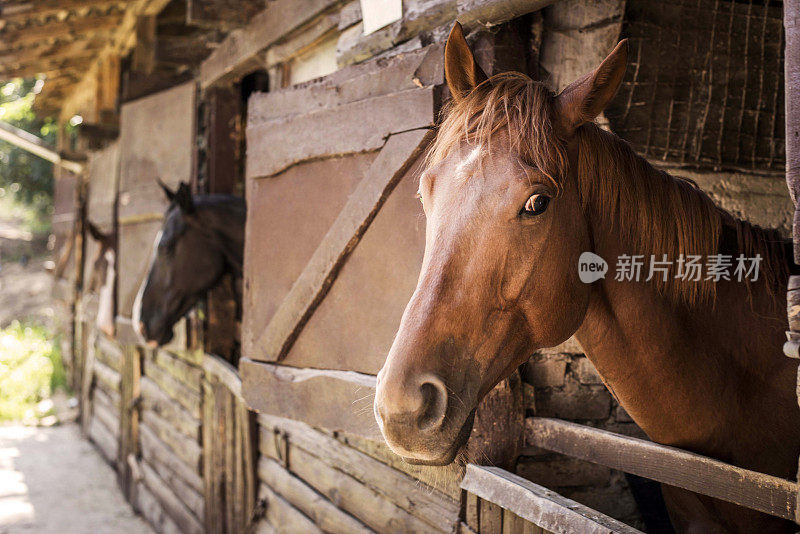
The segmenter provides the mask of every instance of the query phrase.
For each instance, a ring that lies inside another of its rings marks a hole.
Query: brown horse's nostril
[[[426,375],[408,382],[385,380],[378,384],[378,390],[376,394],[375,413],[378,420],[387,431],[394,432],[404,432],[408,430],[416,430],[429,432],[438,429],[443,423],[447,409],[448,396],[446,387],[443,381],[434,375]]]
[[[446,414],[448,397],[446,388],[443,382],[437,377],[428,377],[421,387],[423,403],[417,423],[420,430],[426,430],[439,428],[443,422]]]

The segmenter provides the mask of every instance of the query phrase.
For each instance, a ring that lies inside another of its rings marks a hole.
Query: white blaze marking
[[[156,236],[152,250],[150,262],[144,278],[138,291],[133,304],[132,315],[132,325],[134,330],[144,344],[146,342],[141,327],[141,313],[143,294],[156,258],[157,247],[161,240],[163,231],[160,229]]]

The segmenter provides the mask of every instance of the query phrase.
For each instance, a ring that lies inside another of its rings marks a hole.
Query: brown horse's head
[[[152,347],[167,344],[173,339],[173,327],[198,301],[228,273],[236,277],[241,277],[246,209],[243,199],[227,195],[192,195],[189,185],[182,182],[175,193],[162,183],[162,187],[170,203],[166,213],[163,227],[156,237],[150,266],[135,299],[132,312],[133,327],[143,341]]]
[[[539,348],[557,345],[571,336],[583,322],[589,299],[589,287],[578,280],[578,260],[581,253],[591,249],[592,238],[573,170],[577,156],[575,132],[583,124],[593,120],[611,100],[625,75],[626,45],[622,42],[594,72],[580,78],[556,97],[543,85],[520,74],[500,74],[488,79],[477,64],[456,23],[445,48],[445,72],[453,100],[437,136],[428,165],[420,180],[419,193],[427,219],[426,247],[418,285],[408,305],[377,384],[375,413],[384,437],[392,449],[412,463],[450,464],[470,434],[475,408],[484,395]]]

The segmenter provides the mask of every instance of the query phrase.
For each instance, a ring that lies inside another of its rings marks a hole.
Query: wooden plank
[[[112,369],[103,363],[95,359],[93,367],[95,375],[98,381],[103,384],[104,387],[111,391],[119,391],[120,387],[121,379],[120,373]]]
[[[153,357],[152,361],[159,367],[168,373],[174,378],[185,386],[199,394],[200,392],[200,386],[203,374],[203,370],[197,367],[188,364],[173,353],[162,349],[156,349],[153,353]]]
[[[107,461],[113,465],[116,459],[118,443],[116,439],[106,427],[101,423],[97,417],[92,417],[89,425],[89,429],[88,433],[91,440],[96,444]]]
[[[351,196],[281,305],[273,316],[251,353],[251,357],[268,361],[280,360],[287,353],[303,326],[324,297],[347,258],[359,241],[398,182],[431,141],[433,133],[423,130],[416,130],[391,136]]]
[[[555,2],[555,0],[457,0],[457,19],[465,28],[470,29],[479,26],[495,26],[521,16],[541,9]]]
[[[401,471],[448,496],[454,501],[460,500],[461,496],[460,482],[463,476],[461,468],[454,464],[445,467],[417,465],[409,464],[391,450],[382,439],[373,440],[341,432],[337,432],[334,436],[340,442],[363,453],[396,470]]]
[[[265,521],[273,528],[266,531],[269,532],[276,532],[282,534],[293,534],[297,533],[312,534],[321,534],[324,532],[316,526],[312,521],[301,512],[294,507],[265,484],[260,485],[259,498],[265,501],[266,511],[264,517]],[[260,527],[257,532],[261,532]]]
[[[203,368],[207,374],[211,376],[216,380],[220,382],[239,400],[243,400],[241,390],[242,385],[238,370],[229,363],[216,356],[206,354],[202,362]]]
[[[263,11],[253,17],[250,23],[244,28],[232,31],[228,36],[200,66],[199,80],[200,85],[203,90],[212,84],[234,79],[250,70],[261,67],[260,52],[279,39],[313,18],[326,9],[338,4],[341,0],[275,0]]]
[[[142,470],[143,478],[146,485],[172,519],[180,528],[182,533],[189,534],[202,534],[204,531],[201,523],[178,497],[168,486],[155,470],[145,462],[140,463]]]
[[[147,361],[145,363],[144,376],[146,376],[155,382],[159,388],[185,408],[194,418],[200,419],[200,412],[201,398],[199,394],[174,378],[159,367]]]
[[[380,434],[371,409],[364,406],[362,400],[374,395],[375,377],[348,371],[301,369],[258,362],[243,358],[240,362],[243,380],[242,392],[249,407],[257,411],[304,421],[312,425],[333,430],[339,430],[374,439],[380,439]]]
[[[120,434],[120,420],[118,416],[118,411],[107,401],[108,397],[99,396],[95,396],[91,411],[94,417],[99,420],[116,440]]]
[[[543,528],[557,533],[578,532],[588,534],[608,534],[613,533],[638,534],[640,531],[558,494],[499,468],[468,464],[466,474],[462,484],[463,489],[497,505]],[[484,523],[481,517],[481,529]]]
[[[794,520],[797,501],[798,484],[791,481],[733,466],[720,461],[679,449],[555,419],[533,417],[526,420],[526,440],[528,445],[532,445],[592,462],[702,494],[728,501],[749,508],[787,519]]]
[[[486,500],[480,500],[479,524],[480,526],[479,532],[482,534],[502,534],[502,519],[503,509],[498,505]]]
[[[253,94],[248,103],[248,124],[259,124],[283,117],[304,114],[420,87],[443,84],[443,45],[439,43],[420,49],[347,67],[319,80],[275,91]]]
[[[169,446],[175,455],[193,469],[200,469],[200,461],[202,452],[200,446],[197,441],[187,437],[177,431],[166,421],[154,412],[146,409],[142,411],[142,426],[147,426],[161,441]]]
[[[503,510],[502,515],[502,534],[546,534],[546,531],[540,527],[512,513],[507,510]]]
[[[343,445],[334,438],[312,428],[304,423],[264,414],[258,414],[258,420],[261,427],[261,452],[276,448],[264,445],[274,442],[276,428],[294,446],[299,447],[322,460],[327,464],[347,474],[428,523],[435,525],[452,524],[457,520],[459,504],[435,489],[356,450]]]
[[[372,531],[356,519],[328,500],[299,478],[293,475],[272,458],[262,457],[258,464],[258,472],[260,480],[306,515],[320,528],[326,532],[346,534],[351,533],[366,533]]]
[[[146,426],[142,425],[140,431],[142,454],[145,460],[153,464],[160,463],[168,467],[179,476],[193,488],[199,492],[203,491],[203,481],[200,475],[201,472],[199,468],[190,467],[173,453],[166,444],[161,441],[155,433]]]
[[[140,409],[136,402],[140,395],[141,361],[141,354],[137,348],[132,346],[125,346],[121,371],[122,377],[120,392],[120,444],[117,457],[117,469],[120,483],[127,498],[131,499],[137,483],[136,477],[128,460],[130,456],[136,458],[140,454],[139,433]]]
[[[144,482],[139,482],[136,484],[135,497],[136,509],[141,513],[154,528],[156,532],[167,534],[178,534],[182,531],[166,512],[159,500],[152,493]]]
[[[189,485],[183,478],[156,458],[149,461],[139,463],[140,469],[144,469],[145,464],[149,469],[154,470],[164,482],[186,506],[198,520],[202,521],[204,516],[204,509],[205,503],[202,494]]]
[[[451,532],[452,524],[447,523],[440,517],[433,523],[428,523],[413,515],[385,496],[347,474],[329,465],[322,460],[300,448],[290,448],[290,471],[306,482],[321,494],[377,532]]]
[[[390,134],[431,126],[435,119],[435,106],[434,91],[432,87],[424,87],[359,101],[285,119],[275,119],[256,124],[248,121],[247,134],[248,153],[246,174],[248,178],[259,178],[274,175],[299,162],[318,158],[380,149]],[[346,130],[347,135],[336,134]]]
[[[480,529],[480,500],[475,494],[467,492],[463,492],[464,494],[463,498],[465,502],[465,510],[464,514],[466,522],[469,528],[478,533]]]
[[[217,490],[219,486],[216,482],[217,473],[216,467],[216,456],[219,451],[216,438],[218,425],[215,417],[216,409],[214,403],[213,386],[208,382],[203,382],[203,417],[202,432],[203,454],[203,490],[205,505],[205,527],[208,532],[214,534],[224,532],[224,527],[217,512],[218,504],[221,500]]]
[[[141,378],[142,404],[143,407],[156,413],[171,425],[177,431],[194,440],[199,441],[201,422],[176,401],[162,390],[148,377]]]

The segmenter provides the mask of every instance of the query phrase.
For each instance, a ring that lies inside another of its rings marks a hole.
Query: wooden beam
[[[532,417],[526,420],[526,442],[531,445],[602,465],[716,498],[782,518],[794,520],[798,489],[797,483],[777,477],[733,466],[711,458],[651,442],[556,419]]]
[[[201,66],[199,79],[202,90],[215,83],[234,78],[262,64],[259,54],[270,45],[327,9],[338,4],[342,0],[276,0],[269,3],[268,7],[252,18],[252,22],[240,30],[234,30],[206,60]]]
[[[545,488],[497,467],[487,467],[468,464],[461,487],[468,492],[497,505],[548,531],[557,532],[578,532],[588,534],[642,534],[638,530]],[[480,513],[481,531],[484,531],[483,513]],[[490,528],[488,532],[500,532]]]
[[[25,21],[34,18],[47,16],[83,8],[107,8],[116,5],[122,5],[126,2],[119,0],[38,0],[35,2],[29,2],[4,6],[0,7],[0,19],[9,22],[16,22]]]
[[[6,141],[56,165],[60,166],[76,174],[82,172],[84,165],[76,161],[71,161],[62,157],[59,153],[52,149],[45,146],[43,141],[35,136],[4,122],[0,122],[0,140]]]
[[[136,34],[136,44],[132,54],[132,63],[131,67],[133,71],[147,75],[151,75],[155,66],[156,42],[156,16],[153,14],[143,14],[137,18],[135,34]]]
[[[469,29],[479,26],[495,26],[517,17],[539,10],[555,2],[557,0],[457,0],[457,20],[464,26]]]
[[[123,19],[120,14],[85,17],[74,20],[69,19],[61,22],[55,22],[24,29],[0,32],[0,40],[5,43],[9,43],[16,47],[48,40],[53,40],[69,36],[84,36],[91,33],[107,30],[119,26]]]
[[[375,386],[375,376],[348,371],[303,369],[258,362],[243,358],[240,362],[243,395],[249,407],[259,412],[280,415],[288,418],[305,421],[318,427],[348,432],[373,439],[380,439],[380,433],[371,408],[371,402]]]
[[[433,134],[427,130],[414,130],[391,136],[357,187],[300,275],[249,353],[254,358],[269,361],[279,360],[286,355],[305,324],[324,297],[345,262],[398,182],[431,141]],[[393,108],[391,112],[402,112],[400,108]]]

